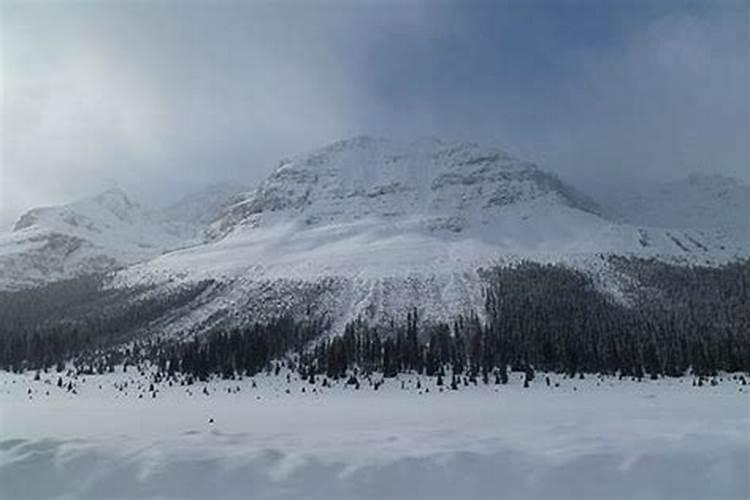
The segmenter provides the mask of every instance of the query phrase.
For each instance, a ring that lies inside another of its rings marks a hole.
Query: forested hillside
[[[719,267],[683,267],[650,260],[616,258],[611,263],[639,283],[630,293],[630,304],[623,304],[597,289],[589,276],[565,267],[526,262],[516,266],[485,271],[486,322],[473,315],[456,317],[452,323],[428,323],[420,320],[418,304],[401,322],[394,321],[386,327],[373,326],[361,319],[348,324],[342,336],[326,337],[330,324],[329,318],[295,318],[287,315],[262,323],[252,321],[253,311],[246,311],[249,326],[202,335],[187,341],[180,337],[163,338],[156,331],[144,338],[130,335],[150,322],[189,305],[211,286],[209,282],[162,297],[102,288],[102,277],[87,277],[15,293],[3,293],[0,302],[0,366],[7,369],[47,368],[73,358],[89,369],[129,359],[132,363],[148,358],[170,372],[180,371],[204,378],[212,374],[254,373],[271,367],[273,361],[292,359],[304,376],[344,377],[355,368],[361,372],[381,372],[389,377],[408,370],[435,376],[449,372],[475,379],[505,381],[507,369],[526,371],[529,378],[537,370],[571,374],[607,373],[633,377],[692,374],[707,375],[719,370],[750,371],[750,303],[748,299],[750,264],[746,260]]]

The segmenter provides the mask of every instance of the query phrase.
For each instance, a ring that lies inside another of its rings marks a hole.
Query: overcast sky
[[[291,2],[2,2],[0,6],[2,99],[0,185],[0,227],[7,227],[22,211],[35,206],[65,202],[117,185],[148,204],[168,200],[208,183],[231,180],[252,184],[268,173],[282,157],[349,136],[363,134],[406,138],[433,136],[486,143],[530,159],[580,185],[680,178],[694,171],[725,174],[750,182],[750,42],[748,1],[515,1],[459,2],[331,1],[315,3],[300,0]]]

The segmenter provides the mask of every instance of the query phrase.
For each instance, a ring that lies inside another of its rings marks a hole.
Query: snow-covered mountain
[[[11,232],[0,234],[0,290],[20,289],[85,274],[111,270],[149,259],[168,251],[203,242],[207,223],[219,216],[235,195],[245,189],[222,185],[216,185],[186,197],[160,211],[150,211],[133,202],[121,189],[112,189],[92,197],[65,205],[33,209],[21,216]]]
[[[627,222],[634,224],[668,228],[722,229],[750,240],[750,187],[734,179],[718,175],[694,174],[685,179],[662,184],[649,184],[630,189],[613,191],[602,201],[612,212]]]
[[[593,213],[598,210],[594,203],[562,183],[555,177],[538,169],[535,165],[517,160],[499,149],[483,149],[473,144],[446,144],[436,140],[424,140],[405,145],[368,137],[358,137],[338,142],[312,153],[284,161],[257,190],[235,205],[213,226],[214,238],[224,236],[238,225],[254,227],[271,224],[280,219],[299,219],[307,226],[346,223],[367,218],[395,219],[411,216],[427,217],[433,230],[443,229],[457,233],[489,223],[494,212],[502,207],[545,198],[551,202]]]
[[[0,234],[0,289],[16,289],[68,278],[85,273],[104,271],[150,258],[180,245],[187,235],[182,225],[168,223],[153,216],[131,201],[124,192],[118,189],[112,189],[93,197],[66,205],[33,209],[19,219],[11,232]]]
[[[255,315],[275,314],[283,310],[331,313],[339,326],[358,316],[382,322],[418,305],[427,319],[446,319],[470,309],[481,313],[483,286],[479,269],[526,259],[547,262],[563,262],[592,274],[603,288],[617,294],[623,278],[607,265],[606,255],[634,255],[690,263],[719,263],[747,254],[747,246],[715,228],[662,228],[617,221],[603,216],[595,203],[529,162],[521,161],[498,149],[428,140],[403,144],[360,136],[284,161],[256,190],[242,197],[208,228],[209,242],[169,253],[125,270],[117,276],[117,286],[148,284],[165,288],[212,278],[220,283],[220,291],[191,310],[174,328],[213,324],[233,318],[240,311],[252,311]]]
[[[208,328],[219,323],[246,320],[248,310],[256,317],[284,312],[330,314],[337,328],[358,316],[377,322],[405,316],[407,310],[419,306],[423,318],[444,320],[469,311],[482,312],[484,283],[481,269],[526,260],[566,264],[592,275],[600,288],[622,299],[631,282],[609,264],[608,255],[650,257],[678,263],[718,264],[749,255],[750,241],[742,223],[747,213],[747,188],[722,178],[699,177],[624,201],[609,197],[604,208],[538,167],[495,148],[430,139],[404,143],[359,136],[283,161],[255,191],[232,186],[214,186],[154,213],[131,202],[123,192],[114,190],[68,205],[33,210],[21,217],[12,232],[0,235],[0,289],[17,289],[97,271],[118,270],[110,286],[125,287],[148,285],[149,293],[161,294],[211,280],[215,284],[195,303],[170,319],[172,329]]]

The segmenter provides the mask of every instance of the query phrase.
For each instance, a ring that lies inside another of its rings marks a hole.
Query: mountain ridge
[[[750,186],[730,177],[714,174],[706,174],[692,173],[686,178],[668,182],[649,184],[624,192],[615,190],[607,196],[606,205],[621,221],[642,225],[677,228],[719,228],[750,237],[750,227]]]
[[[623,299],[622,276],[607,263],[607,255],[617,255],[664,259],[680,263],[723,263],[746,253],[746,248],[734,243],[731,236],[706,230],[668,229],[628,224],[607,218],[596,204],[575,195],[576,191],[530,162],[521,161],[496,148],[483,148],[474,144],[421,141],[405,144],[359,136],[283,160],[258,188],[233,205],[209,227],[207,243],[161,256],[118,273],[115,286],[151,285],[164,288],[213,278],[222,284],[222,292],[196,309],[175,328],[230,320],[235,311],[248,310],[267,317],[286,311],[301,313],[310,308],[329,312],[336,320],[335,329],[360,316],[382,323],[415,307],[423,308],[422,318],[439,320],[471,311],[481,314],[483,285],[479,270],[497,265],[511,265],[525,260],[565,264],[587,272],[607,294]]]
[[[116,271],[109,287],[147,289],[155,295],[205,282],[216,283],[169,325],[170,331],[209,328],[236,320],[243,309],[261,317],[288,312],[300,315],[312,310],[334,317],[334,330],[360,316],[379,323],[419,306],[426,320],[440,320],[473,311],[482,314],[482,269],[528,261],[563,264],[588,273],[599,288],[617,300],[626,300],[627,279],[607,262],[609,256],[654,258],[685,265],[696,264],[716,265],[746,256],[750,247],[732,232],[709,227],[662,227],[609,217],[601,205],[532,163],[517,159],[497,148],[432,139],[404,143],[368,137],[355,137],[283,160],[254,191],[226,185],[186,199],[170,208],[185,219],[164,226],[152,221],[146,224],[162,236],[166,228],[175,227],[179,236],[141,251],[136,258],[116,259],[104,250],[94,255],[84,265],[76,259],[94,238],[79,240],[82,223],[71,233],[48,231],[43,240],[54,264],[72,262],[69,273],[48,273],[31,247],[32,263],[22,258],[29,241],[16,238],[40,230],[27,221],[14,233],[18,249],[10,259],[16,280],[28,285],[87,269]],[[116,191],[92,204],[102,213],[127,209],[122,219],[138,220],[140,209]],[[8,270],[8,236],[0,237],[0,279]],[[185,225],[185,220],[201,216],[198,225]],[[138,239],[125,232],[125,247]],[[34,270],[34,280],[27,279],[28,268]]]
[[[64,205],[34,208],[21,215],[10,232],[0,234],[0,289],[13,290],[71,278],[80,275],[110,271],[154,257],[167,251],[202,242],[203,222],[192,223],[170,216],[169,212],[146,210],[133,200],[121,188],[112,188],[100,193]],[[181,210],[187,210],[190,200],[182,200]],[[211,210],[203,206],[201,213],[210,214]]]
[[[446,143],[435,139],[416,141],[404,144],[366,136],[357,136],[282,161],[257,190],[235,205],[210,228],[210,238],[219,239],[239,224],[254,225],[275,212],[286,212],[293,216],[305,213],[307,224],[349,221],[367,216],[394,217],[410,214],[440,213],[448,203],[454,212],[464,212],[504,205],[552,194],[564,203],[593,213],[600,212],[594,202],[531,163],[519,160],[497,148],[483,148],[473,143]],[[463,217],[453,217],[454,223]],[[479,203],[485,207],[470,206]]]

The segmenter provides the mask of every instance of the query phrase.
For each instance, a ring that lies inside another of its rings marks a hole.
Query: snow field
[[[750,388],[725,375],[716,386],[693,387],[690,378],[637,382],[589,376],[583,381],[550,374],[552,387],[547,386],[541,373],[527,390],[516,372],[507,386],[482,385],[440,390],[433,379],[411,376],[389,379],[376,391],[362,379],[359,391],[341,381],[327,389],[292,377],[288,384],[285,374],[185,385],[157,383],[155,399],[149,391],[150,374],[138,375],[132,366],[127,372],[80,377],[74,382],[76,394],[56,386],[58,374],[20,374],[0,373],[0,497],[14,499],[51,498],[114,498],[405,499],[693,498],[698,499],[747,498],[750,494]]]

